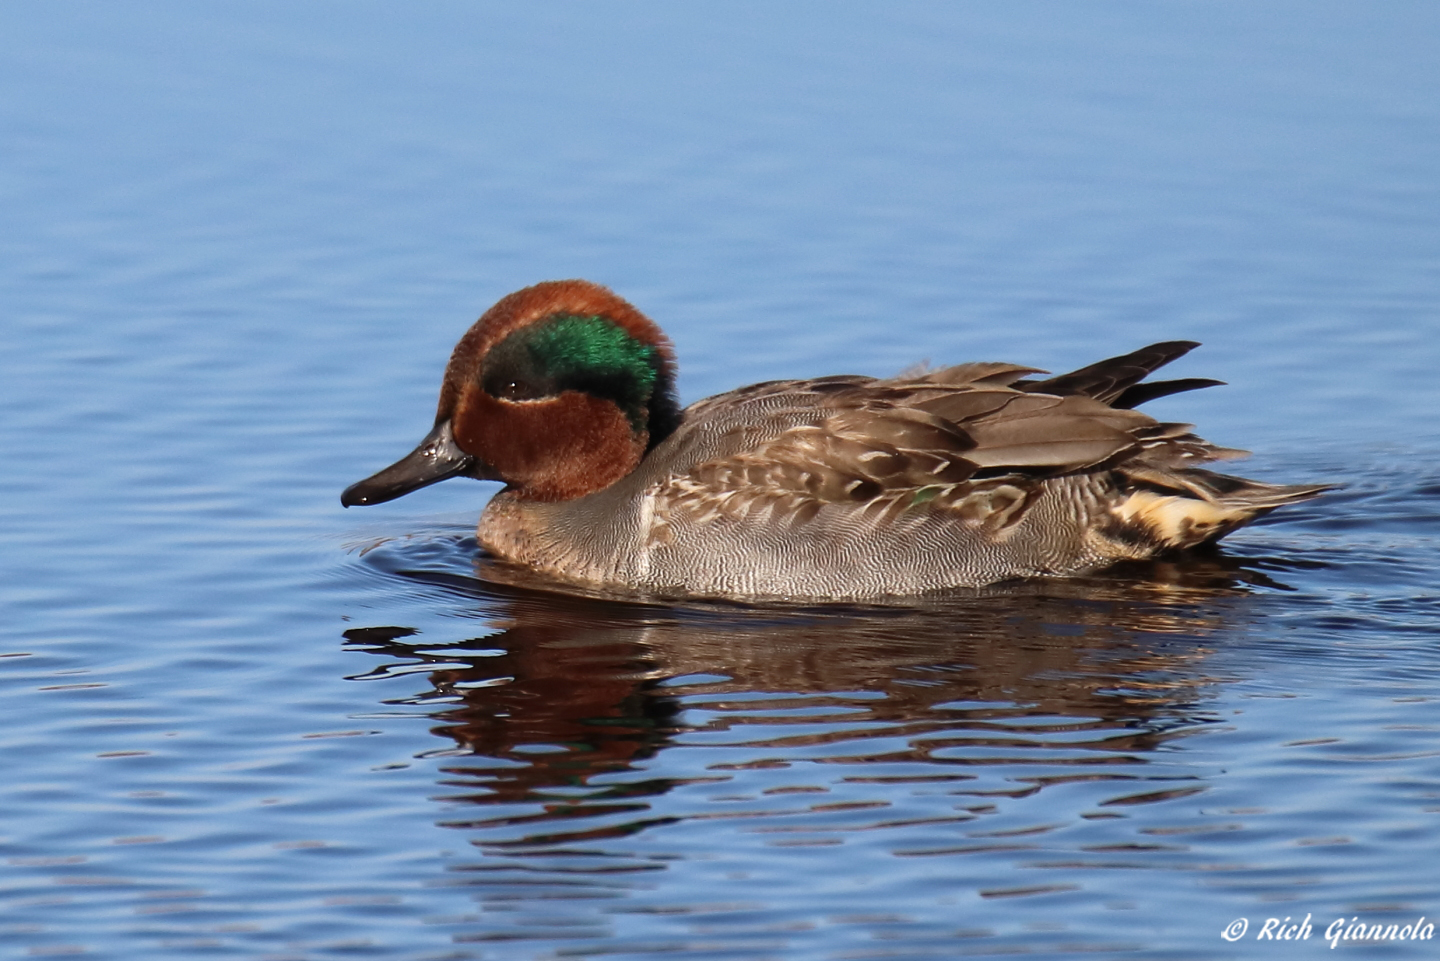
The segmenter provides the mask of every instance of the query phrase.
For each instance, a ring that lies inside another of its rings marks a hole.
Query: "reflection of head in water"
[[[901,608],[758,609],[732,606],[674,607],[568,597],[445,574],[406,574],[445,588],[483,609],[497,633],[453,643],[407,643],[407,628],[364,628],[345,632],[348,640],[376,654],[447,665],[430,674],[435,691],[419,701],[443,700],[435,733],[453,739],[463,751],[498,763],[451,768],[485,793],[465,798],[481,803],[525,800],[548,788],[585,785],[597,774],[621,771],[663,749],[680,732],[694,731],[681,713],[699,700],[715,718],[703,729],[729,731],[754,747],[847,741],[854,764],[853,743],[868,737],[927,736],[885,759],[923,761],[949,745],[981,743],[1001,730],[1007,750],[1026,748],[1026,718],[1071,719],[1067,748],[1090,750],[1098,763],[1149,750],[1195,721],[1195,707],[1212,681],[1200,672],[1208,638],[1222,625],[1229,600],[1244,593],[1238,581],[1264,578],[1219,555],[1111,575],[1029,583]],[[783,713],[799,703],[825,716],[765,717],[760,732],[756,706]],[[843,710],[847,724],[816,733],[813,723],[787,738],[784,726],[835,718]],[[617,796],[664,792],[669,784],[630,782]]]

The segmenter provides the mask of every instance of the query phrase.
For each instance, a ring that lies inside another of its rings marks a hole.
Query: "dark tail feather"
[[[1214,386],[1222,386],[1226,382],[1205,378],[1188,378],[1165,381],[1136,384],[1124,390],[1109,405],[1118,409],[1132,409],[1151,400],[1183,392]]]
[[[1073,372],[1044,380],[1019,382],[1011,385],[1027,391],[1064,395],[1079,394],[1091,397],[1106,403],[1114,401],[1152,372],[1194,349],[1200,343],[1188,341],[1174,341],[1154,344],[1128,354],[1104,360]]]

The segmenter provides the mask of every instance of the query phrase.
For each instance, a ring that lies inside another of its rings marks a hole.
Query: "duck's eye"
[[[531,384],[526,381],[517,379],[508,381],[504,383],[498,395],[500,398],[513,401],[531,399],[540,395]]]

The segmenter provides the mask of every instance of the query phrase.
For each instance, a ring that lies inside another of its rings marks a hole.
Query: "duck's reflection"
[[[833,943],[865,952],[879,940],[932,939],[944,958],[981,936],[994,951],[1029,949],[1023,901],[1084,896],[1093,875],[1132,867],[1138,891],[1155,870],[1185,869],[1190,853],[1169,834],[1192,830],[1211,771],[1186,760],[1179,739],[1215,724],[1212,653],[1241,630],[1263,562],[1237,563],[1219,555],[1081,580],[1042,582],[902,608],[789,610],[647,604],[569,597],[527,589],[521,574],[481,564],[477,577],[412,571],[419,563],[468,571],[468,544],[453,553],[377,549],[366,561],[417,594],[427,624],[486,625],[486,634],[463,626],[448,639],[401,626],[347,631],[351,644],[384,660],[370,675],[408,684],[425,675],[429,689],[399,701],[424,707],[444,743],[440,826],[460,831],[476,852],[449,860],[439,885],[468,890],[478,911],[436,920],[455,927],[454,939],[499,951],[564,943],[577,954],[732,957],[791,956],[802,933],[822,925]],[[1010,936],[985,925],[1016,904]]]
[[[441,644],[424,643],[408,628],[370,627],[345,632],[351,644],[396,661],[373,673],[410,672],[429,662],[432,690],[408,701],[435,704],[436,734],[455,742],[451,753],[473,756],[445,767],[455,800],[481,805],[541,805],[523,814],[463,822],[467,827],[509,826],[512,843],[541,844],[638,830],[646,818],[598,829],[560,830],[555,821],[649,810],[642,799],[697,780],[726,780],[729,772],[806,762],[849,765],[855,777],[901,765],[924,765],[941,777],[977,781],[976,769],[1010,769],[1003,783],[975,784],[973,794],[1021,796],[1058,781],[1094,778],[1096,769],[1139,764],[1161,744],[1209,721],[1203,706],[1212,683],[1202,664],[1241,581],[1264,577],[1219,555],[1092,578],[1037,583],[900,609],[787,610],[726,607],[666,607],[569,597],[496,583],[515,574],[482,566],[480,580],[442,573],[408,573],[479,609],[495,633]],[[636,777],[633,769],[677,741],[729,748],[700,774]],[[894,777],[922,776],[908,767]],[[629,770],[630,777],[596,779]]]

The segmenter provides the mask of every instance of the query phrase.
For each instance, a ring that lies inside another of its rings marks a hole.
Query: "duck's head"
[[[582,280],[544,282],[506,296],[486,312],[458,342],[445,371],[434,428],[408,456],[342,492],[343,506],[378,504],[455,475],[502,481],[523,498],[548,501],[568,500],[601,490],[633,471],[645,454],[676,428],[680,415],[674,392],[674,361],[669,341],[654,323],[606,287]]]

